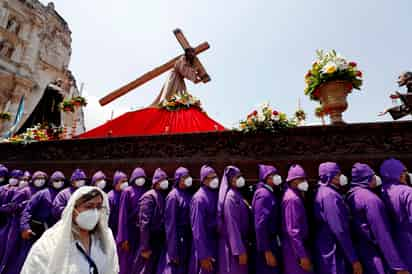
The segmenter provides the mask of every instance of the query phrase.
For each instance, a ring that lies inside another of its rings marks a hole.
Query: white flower
[[[338,67],[336,63],[334,62],[330,61],[322,68],[322,72],[326,74],[330,74],[334,73],[337,69]]]
[[[264,122],[265,120],[265,114],[264,116],[263,112],[259,111],[257,117],[257,121],[260,122]]]

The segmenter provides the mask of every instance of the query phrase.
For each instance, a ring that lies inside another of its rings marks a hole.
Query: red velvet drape
[[[186,133],[216,131],[222,131],[226,129],[223,126],[210,118],[207,114],[196,108],[192,108],[175,111],[168,111],[164,109],[154,108],[147,108],[126,113],[106,123],[80,135],[79,138],[95,138],[113,136],[125,136],[148,135]]]

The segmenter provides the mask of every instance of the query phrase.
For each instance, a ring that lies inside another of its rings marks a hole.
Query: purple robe
[[[160,190],[152,189],[143,194],[139,202],[140,206],[139,215],[140,241],[137,256],[133,268],[133,273],[146,274],[151,274],[156,273],[158,263],[164,244],[165,235],[164,222],[165,196],[165,192]],[[159,168],[156,170],[152,181],[153,185],[167,178],[167,174]],[[141,256],[141,252],[149,250],[152,252],[150,258],[146,259]]]
[[[318,273],[326,273],[337,274],[352,273],[352,264],[359,260],[352,243],[349,222],[349,212],[342,196],[338,191],[337,187],[332,184],[332,180],[340,173],[340,169],[336,163],[324,163],[319,166],[319,175],[321,182],[315,196],[314,203],[314,212],[316,232],[315,233],[315,266]]]
[[[251,215],[250,208],[242,196],[238,189],[230,186],[230,183],[233,178],[240,175],[240,170],[236,167],[230,166],[226,168],[220,185],[218,205],[218,226],[219,230],[218,253],[219,260],[218,265],[218,274],[226,274],[235,273],[244,274],[248,273],[248,264],[242,265],[239,264],[239,256],[243,254],[248,254],[250,230],[251,230],[251,223],[250,225]]]
[[[285,274],[301,274],[309,273],[300,268],[300,258],[311,258],[308,245],[307,243],[309,238],[308,224],[303,200],[299,191],[288,187],[285,192],[281,204],[281,209],[282,231],[281,238],[283,262],[283,270]]]
[[[70,186],[59,192],[55,197],[52,207],[52,213],[53,217],[57,220],[60,220],[62,214],[64,209],[66,206],[71,196],[76,190],[77,189],[71,186]]]
[[[256,242],[256,273],[269,274],[279,273],[279,267],[272,267],[268,266],[264,255],[266,251],[271,251],[274,255],[279,263],[281,262],[280,257],[280,247],[278,243],[278,238],[280,234],[280,203],[273,192],[264,182],[259,182],[252,201],[252,205]]]
[[[0,187],[0,214],[4,216],[4,220],[0,227],[0,240],[2,244],[0,244],[0,262],[1,262],[5,251],[7,235],[12,223],[12,219],[13,215],[16,210],[16,206],[12,201],[16,191],[17,191],[17,187],[8,185]]]
[[[4,255],[1,262],[0,269],[2,269],[2,274],[19,274],[23,265],[27,255],[33,243],[30,241],[26,241],[21,238],[21,234],[23,231],[20,224],[22,212],[30,200],[32,196],[36,194],[41,189],[30,185],[18,190],[14,193],[11,203],[16,205],[16,209],[13,213],[11,226],[8,231],[7,237],[7,241],[5,249]]]
[[[400,182],[400,177],[403,172],[406,171],[406,167],[399,161],[395,159],[389,159],[382,164],[380,171],[383,183],[382,192],[382,198],[390,214],[392,223],[393,237],[398,248],[399,253],[405,263],[407,264],[409,272],[412,272],[412,257],[409,255],[412,250],[412,188]]]
[[[191,195],[189,189],[180,189],[178,185],[181,178],[190,174],[186,168],[182,168],[177,169],[175,176],[175,186],[167,196],[165,204],[165,220],[166,242],[166,247],[160,259],[157,273],[172,274],[184,274],[188,273],[188,268],[190,256],[192,239],[192,235],[190,223],[190,207]],[[177,260],[178,264],[173,263]]]
[[[139,240],[138,214],[140,209],[139,204],[139,200],[146,191],[148,189],[144,186],[138,186],[135,184],[135,180],[142,177],[146,178],[144,170],[140,168],[136,168],[132,173],[130,180],[130,186],[123,191],[121,195],[119,209],[119,223],[116,241],[119,249],[119,254],[120,274],[127,274],[134,271],[129,269],[132,265],[138,250]],[[129,252],[120,249],[121,244],[127,241],[129,244]]]
[[[407,269],[407,266],[402,262],[391,236],[388,215],[383,201],[369,188],[369,184],[375,175],[372,169],[365,164],[356,163],[352,169],[352,183],[346,199],[352,215],[352,229],[354,233],[354,242],[356,250],[362,264],[363,268],[365,274],[385,274]]]
[[[217,209],[218,191],[212,189],[205,185],[202,185],[192,198],[190,209],[190,217],[192,229],[193,242],[190,263],[188,274],[209,274],[216,273],[217,269],[218,256],[217,255]],[[206,271],[200,267],[200,261],[209,257],[214,260],[213,271],[209,272]],[[210,167],[206,165],[201,168],[201,182],[203,182],[208,175],[216,172]]]
[[[120,200],[121,194],[122,192],[115,189],[117,184],[121,181],[120,180],[126,179],[127,181],[127,175],[124,173],[120,171],[116,171],[113,178],[113,190],[112,190],[108,193],[108,197],[110,209],[109,224],[110,229],[111,229],[114,236],[114,238],[116,238],[118,227],[119,214]]]

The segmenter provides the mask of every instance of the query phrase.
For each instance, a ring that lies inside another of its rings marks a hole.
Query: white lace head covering
[[[78,226],[73,224],[73,217],[72,217],[76,202],[84,195],[94,190],[96,190],[100,192],[103,198],[103,210],[99,221],[93,233],[96,239],[100,242],[102,250],[106,254],[112,265],[113,273],[118,273],[119,271],[118,258],[116,252],[116,247],[112,232],[108,226],[109,206],[107,195],[97,187],[85,186],[76,190],[72,195],[66,207],[63,212],[61,220],[45,233],[50,239],[50,244],[54,246],[54,251],[50,252],[51,256],[49,261],[48,268],[51,274],[63,274],[65,269],[68,269],[68,264],[70,264],[70,250],[72,245],[75,240],[74,235],[75,234]]]

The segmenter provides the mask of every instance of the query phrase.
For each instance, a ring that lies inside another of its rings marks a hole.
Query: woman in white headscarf
[[[115,274],[119,273],[118,259],[113,235],[108,225],[109,208],[107,196],[105,193],[96,187],[87,187],[85,186],[75,191],[71,197],[66,207],[63,212],[62,219],[55,225],[44,233],[42,237],[34,244],[24,264],[21,274],[31,274],[35,273],[52,274]]]

